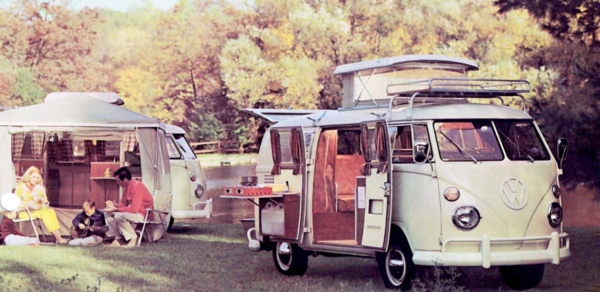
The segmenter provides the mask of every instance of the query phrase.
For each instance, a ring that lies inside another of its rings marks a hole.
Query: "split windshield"
[[[541,139],[537,133],[536,129],[531,121],[514,121],[464,121],[438,122],[434,123],[436,138],[440,152],[440,156],[443,161],[471,161],[475,162],[484,161],[498,161],[504,159],[504,155],[501,149],[500,144],[504,148],[507,158],[511,160],[524,160],[533,162],[537,160],[548,160],[550,157]],[[494,125],[498,133],[497,137],[495,133]]]
[[[527,160],[531,161],[542,160],[549,160],[550,156],[540,137],[534,126],[531,122],[521,121],[495,121],[495,122],[499,137],[503,145],[507,155],[510,160]]]

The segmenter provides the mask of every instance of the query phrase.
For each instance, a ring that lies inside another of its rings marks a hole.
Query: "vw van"
[[[528,113],[523,95],[530,91],[530,84],[525,80],[473,79],[466,76],[479,68],[472,60],[436,55],[407,55],[343,65],[336,68],[334,74],[340,76],[343,84],[342,108],[282,120],[269,128],[261,144],[256,171],[259,184],[287,185],[286,191],[250,198],[255,204],[254,227],[255,235],[248,234],[251,249],[271,251],[276,269],[284,275],[302,275],[307,271],[309,255],[373,257],[377,262],[384,285],[391,289],[409,290],[416,275],[416,266],[470,266],[486,268],[498,267],[503,283],[517,291],[534,287],[542,281],[545,264],[558,265],[570,256],[570,236],[563,231],[559,177],[562,173],[561,163],[566,157],[568,141],[562,138],[557,141],[557,152],[553,155],[538,126]]]
[[[171,217],[169,225],[170,230],[175,219],[191,219],[210,218],[212,214],[212,199],[207,198],[206,191],[206,180],[200,163],[189,143],[185,137],[186,133],[182,128],[172,125],[165,125],[168,152],[170,160],[173,195],[171,206]]]
[[[170,161],[172,188],[173,195],[171,202],[171,210],[168,228],[169,230],[176,219],[193,219],[210,218],[212,214],[212,199],[207,198],[206,191],[206,180],[201,165],[186,138],[186,132],[178,126],[162,124],[161,128],[165,133],[166,143]],[[108,103],[122,106],[124,102],[118,94],[111,92],[55,92],[48,94],[45,98],[45,102],[56,100],[70,96],[79,95],[90,96]],[[140,165],[139,153],[134,152],[126,152],[127,164],[134,169]],[[134,148],[138,148],[134,144]]]

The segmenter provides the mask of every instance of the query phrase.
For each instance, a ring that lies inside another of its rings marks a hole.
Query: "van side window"
[[[415,163],[413,156],[413,141],[418,142],[424,142],[429,144],[429,139],[426,125],[408,125],[397,127],[397,133],[396,137],[393,142],[393,146],[392,163]],[[429,159],[432,159],[432,154],[430,153]],[[414,140],[413,137],[413,131],[414,133]]]
[[[270,129],[271,148],[271,152],[273,161],[273,167],[271,173],[273,175],[281,175],[281,169],[294,169],[294,164],[291,146],[291,130],[287,129]]]
[[[413,157],[412,144],[412,131],[410,126],[399,126],[397,130],[397,135],[395,140],[393,144],[393,150],[392,163],[414,163]]]
[[[359,128],[354,130],[338,130],[338,138],[337,155],[352,155],[361,154],[360,149],[360,132]]]
[[[293,162],[291,149],[290,140],[291,133],[289,132],[279,131],[279,137],[280,141],[279,141],[281,149],[281,163],[284,164],[292,164]]]

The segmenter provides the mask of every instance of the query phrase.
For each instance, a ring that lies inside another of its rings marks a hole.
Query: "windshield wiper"
[[[526,152],[528,151],[525,151],[514,142],[505,134],[501,131],[498,131],[506,140],[507,141],[521,153],[523,153],[527,156],[528,160],[532,163],[534,163],[535,159]]]
[[[478,162],[476,158],[475,158],[470,154],[463,149],[456,143],[450,138],[440,130],[438,132],[444,137],[453,145],[458,149],[461,154],[461,155],[465,156],[465,154],[475,162],[473,163],[477,163]]]

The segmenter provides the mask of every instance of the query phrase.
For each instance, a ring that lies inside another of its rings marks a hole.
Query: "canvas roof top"
[[[20,108],[0,112],[0,126],[46,127],[89,127],[112,128],[158,127],[159,123],[158,119],[152,118],[123,108],[106,102],[82,93],[68,96],[48,102]]]

